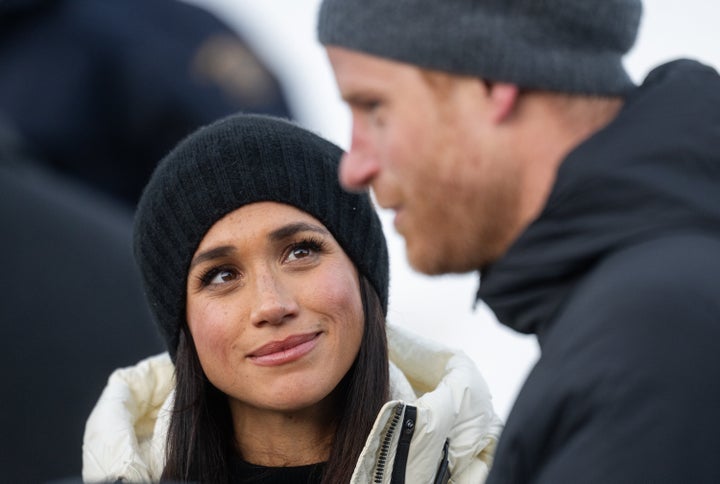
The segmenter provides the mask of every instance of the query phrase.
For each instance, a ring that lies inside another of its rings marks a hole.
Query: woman
[[[388,296],[388,256],[381,225],[367,194],[349,194],[340,189],[336,171],[341,149],[288,122],[264,116],[240,115],[226,118],[189,136],[160,163],[144,192],[136,214],[135,249],[152,309],[169,352],[146,360],[134,367],[114,372],[85,428],[83,476],[85,480],[232,482],[481,482],[487,473],[499,428],[486,385],[469,358],[384,325]]]

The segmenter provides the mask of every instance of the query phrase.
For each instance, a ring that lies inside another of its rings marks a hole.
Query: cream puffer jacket
[[[447,348],[397,327],[387,326],[390,355],[391,400],[381,408],[352,477],[352,483],[391,483],[393,474],[404,471],[407,484],[433,483],[483,483],[487,475],[501,427],[500,421],[494,412],[488,387],[473,362],[461,352]],[[115,370],[86,424],[83,447],[83,481],[88,482],[106,481],[145,482],[159,480],[164,464],[165,441],[173,395],[173,365],[166,353],[143,360],[134,367]]]

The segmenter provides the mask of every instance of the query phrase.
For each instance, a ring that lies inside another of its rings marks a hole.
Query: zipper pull
[[[417,408],[411,405],[407,405],[404,412],[403,421],[392,472],[391,484],[405,484],[405,477],[410,444],[415,428],[417,416]]]

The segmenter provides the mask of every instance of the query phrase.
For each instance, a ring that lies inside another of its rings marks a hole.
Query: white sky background
[[[477,362],[492,392],[497,412],[505,419],[526,375],[539,353],[535,338],[517,334],[499,324],[487,308],[481,305],[473,312],[471,308],[477,286],[477,275],[429,277],[414,272],[406,262],[404,244],[392,227],[392,214],[381,211],[391,256],[390,322],[413,329],[419,333],[463,350]],[[208,7],[236,27],[265,59],[282,81],[298,121],[344,148],[348,147],[350,136],[350,117],[338,95],[327,59],[315,36],[316,11],[320,0],[185,0]],[[626,65],[632,77],[639,83],[652,66],[677,57],[691,57],[720,68],[720,34],[717,27],[720,16],[720,3],[715,0],[644,0],[644,15],[636,45],[626,58]]]

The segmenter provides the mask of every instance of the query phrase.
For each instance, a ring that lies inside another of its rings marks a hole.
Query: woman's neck
[[[253,464],[271,467],[307,465],[327,461],[335,433],[336,425],[331,408],[322,404],[306,409],[290,412],[280,412],[250,407],[231,401],[231,408],[237,445],[244,460]]]

